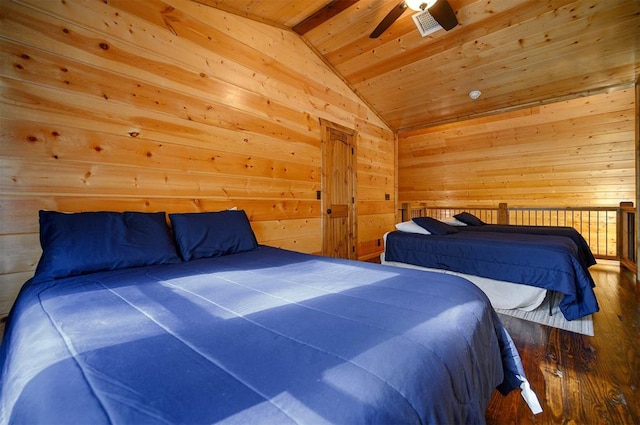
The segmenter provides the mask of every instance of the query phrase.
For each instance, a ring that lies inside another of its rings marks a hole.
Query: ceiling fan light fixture
[[[415,11],[422,11],[429,8],[435,4],[437,0],[405,0],[407,7]]]

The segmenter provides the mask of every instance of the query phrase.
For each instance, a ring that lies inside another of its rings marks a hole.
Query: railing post
[[[637,250],[635,232],[635,218],[636,210],[633,206],[633,202],[621,202],[617,212],[617,256],[621,265],[637,274]]]
[[[409,203],[402,203],[402,214],[401,221],[407,221],[411,219],[411,204]]]
[[[507,203],[499,203],[498,208],[498,214],[497,221],[498,219],[498,224],[507,225],[509,224],[509,219],[508,208]]]
[[[624,216],[623,211],[625,208],[633,207],[633,202],[620,202],[619,207],[616,214],[617,232],[617,241],[616,252],[618,261],[623,257],[623,247],[624,245],[623,240],[625,236],[624,231],[625,226],[624,223]]]

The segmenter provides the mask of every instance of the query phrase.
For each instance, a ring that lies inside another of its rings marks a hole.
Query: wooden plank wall
[[[600,206],[618,206],[621,201],[634,201],[636,196],[635,145],[635,90],[630,88],[480,118],[427,128],[422,130],[398,135],[398,202],[425,202],[429,205],[442,206],[497,206],[499,202],[506,202],[511,206],[595,207]]]
[[[237,207],[247,211],[260,243],[311,253],[320,253],[322,245],[320,201],[315,198],[321,186],[320,118],[357,130],[357,171],[358,253],[363,260],[380,252],[379,237],[393,227],[395,208],[395,134],[311,51],[298,35],[187,0],[76,0],[58,1],[42,0],[0,1],[0,130],[0,317],[7,312],[20,285],[32,275],[41,252],[38,237],[38,209],[67,211],[118,210],[183,212],[208,211]]]
[[[635,204],[636,211],[635,215],[636,219],[635,223],[636,241],[635,245],[636,249],[636,266],[640,266],[640,80],[637,80],[635,86],[636,99],[635,118],[635,145],[636,143],[635,153],[636,165],[635,163],[636,179],[636,200]],[[640,294],[640,273],[636,273],[636,280],[637,288]]]

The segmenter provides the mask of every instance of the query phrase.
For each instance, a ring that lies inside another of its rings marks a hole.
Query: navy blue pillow
[[[484,222],[472,214],[471,214],[467,212],[463,212],[455,215],[453,217],[464,223],[471,226],[480,226],[485,224]]]
[[[415,223],[422,227],[434,235],[441,235],[455,233],[459,231],[458,229],[443,222],[433,218],[429,217],[417,217],[412,219]]]
[[[38,282],[99,271],[158,264],[166,264],[180,262],[166,219],[165,212],[152,213],[134,212],[98,212],[64,213],[52,211],[39,211],[40,227],[40,241],[43,252],[35,272],[34,281]]]
[[[178,247],[182,258],[187,261],[200,258],[213,257],[248,251],[256,249],[258,245],[246,213],[242,210],[226,210],[218,212],[186,213],[169,215]]]

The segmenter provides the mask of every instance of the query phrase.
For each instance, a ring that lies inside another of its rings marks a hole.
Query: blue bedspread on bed
[[[11,313],[0,353],[1,370],[0,423],[277,423],[346,423],[481,423],[494,387],[506,393],[520,384],[515,375],[524,373],[516,349],[484,294],[468,281],[454,276],[318,257],[265,247],[254,251],[182,263],[103,272],[25,286]]]
[[[575,229],[571,227],[561,226],[536,226],[514,225],[485,224],[478,226],[458,226],[457,229],[464,231],[491,232],[506,233],[514,233],[540,235],[559,236],[570,238],[577,245],[577,258],[587,268],[597,263],[588,244],[582,235]]]
[[[460,232],[444,235],[423,235],[396,231],[387,234],[384,259],[427,267],[448,270],[500,280],[544,288],[562,293],[564,297],[560,302],[560,309],[567,320],[573,320],[598,311],[599,309],[593,288],[595,284],[590,274],[577,258],[577,246],[569,238],[553,236],[511,233],[481,232]]]

